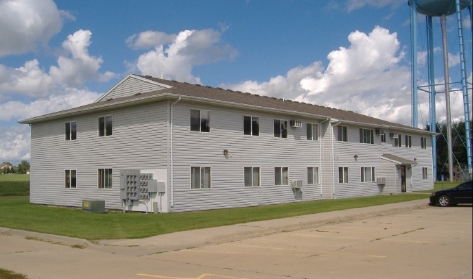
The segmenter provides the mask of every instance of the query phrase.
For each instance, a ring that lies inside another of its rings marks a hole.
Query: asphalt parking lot
[[[381,214],[366,214],[351,218],[342,218],[351,212],[331,213],[330,218],[322,222],[303,223],[304,219],[299,219],[300,230],[293,226],[288,229],[262,229],[261,224],[251,223],[240,226],[193,231],[139,240],[119,240],[90,243],[75,239],[55,238],[4,229],[0,230],[0,267],[25,274],[32,278],[152,278],[186,279],[243,278],[251,279],[272,278],[472,278],[472,206],[458,206],[446,208],[421,206],[415,207],[409,206],[416,203],[408,202],[404,210],[385,211]],[[196,241],[204,238],[209,235],[214,241]],[[179,241],[180,246],[173,246],[172,241]],[[247,229],[261,234],[248,234]],[[278,221],[271,221],[272,226]]]

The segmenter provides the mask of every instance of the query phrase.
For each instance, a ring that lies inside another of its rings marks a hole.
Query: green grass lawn
[[[29,204],[29,176],[21,175],[0,175],[0,227],[4,227],[80,238],[89,240],[139,238],[187,230],[220,226],[303,215],[401,202],[420,199],[427,199],[429,194],[432,190],[419,193],[394,195],[384,195],[344,199],[303,202],[266,206],[226,209],[184,213],[155,214],[129,213],[124,214],[120,211],[112,211],[105,214],[95,214],[75,208],[55,207]],[[457,186],[460,183],[447,183],[435,183],[435,190]],[[4,176],[11,177],[11,181],[7,181]]]
[[[29,182],[30,180],[30,175],[28,174],[0,174],[0,182],[4,182],[19,181],[25,181]]]
[[[0,268],[0,279],[27,279],[27,276],[23,275],[24,274],[19,274],[12,271]]]
[[[410,194],[386,195],[367,197],[332,200],[325,200],[266,206],[227,209],[182,213],[154,214],[111,212],[105,214],[96,214],[73,208],[52,207],[29,204],[28,197],[0,197],[0,227],[12,228],[93,240],[102,239],[113,239],[140,238],[180,231],[212,227],[287,217],[378,205],[421,199],[427,199],[428,195]]]

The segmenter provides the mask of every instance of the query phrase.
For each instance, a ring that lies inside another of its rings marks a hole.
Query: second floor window
[[[104,117],[100,117],[98,120],[99,131],[99,135],[100,137],[105,136],[111,136],[112,134],[113,120],[112,116],[106,116]]]
[[[247,135],[259,136],[259,117],[249,116],[244,116],[243,120],[244,128],[244,134]]]
[[[307,140],[318,140],[318,125],[316,124],[307,123]]]
[[[360,143],[365,143],[374,144],[373,130],[365,129],[360,129]]]
[[[210,132],[210,111],[206,110],[192,110],[191,108],[190,113],[190,127],[191,131]]]
[[[401,147],[402,145],[402,136],[399,134],[398,136],[394,138],[394,146],[397,147]]]
[[[77,136],[77,126],[75,121],[73,122],[71,122],[65,123],[65,140],[76,140]]]
[[[411,148],[411,136],[407,135],[405,135],[405,147],[410,148]]]
[[[423,137],[421,137],[421,147],[422,149],[426,149],[427,147],[427,138]]]
[[[275,119],[274,122],[274,137],[287,138],[287,121],[285,120],[281,120]]]
[[[338,141],[342,141],[347,142],[347,126],[338,126]]]

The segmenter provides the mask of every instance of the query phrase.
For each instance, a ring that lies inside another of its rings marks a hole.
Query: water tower
[[[449,178],[451,182],[453,179],[453,157],[451,125],[450,100],[450,93],[454,83],[462,92],[463,98],[465,125],[467,162],[470,178],[472,174],[472,152],[471,148],[472,140],[470,126],[470,116],[468,91],[472,86],[467,80],[467,71],[466,52],[464,38],[462,12],[465,8],[469,8],[470,18],[470,30],[472,25],[472,0],[409,0],[408,3],[411,8],[412,78],[412,126],[418,127],[418,90],[422,90],[429,93],[429,121],[430,131],[436,132],[436,94],[441,93],[445,93],[447,128],[448,164]],[[428,85],[426,91],[418,86],[417,71],[417,13],[421,14],[426,16]],[[456,32],[458,37],[460,60],[460,82],[455,83],[450,81],[448,59],[446,19],[450,15],[455,17],[457,28]],[[432,17],[440,17],[442,36],[444,75],[444,92],[436,92],[436,87],[440,84],[435,84],[434,61],[433,32]],[[436,165],[437,160],[436,155],[436,137],[432,136],[432,143],[433,175],[435,179],[437,170]]]

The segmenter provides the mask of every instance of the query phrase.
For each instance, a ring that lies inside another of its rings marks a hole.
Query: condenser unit
[[[395,133],[390,133],[389,136],[390,134],[390,138],[396,138],[399,136]]]
[[[83,210],[92,212],[97,213],[105,213],[105,201],[103,200],[83,200],[82,203],[82,208]]]

